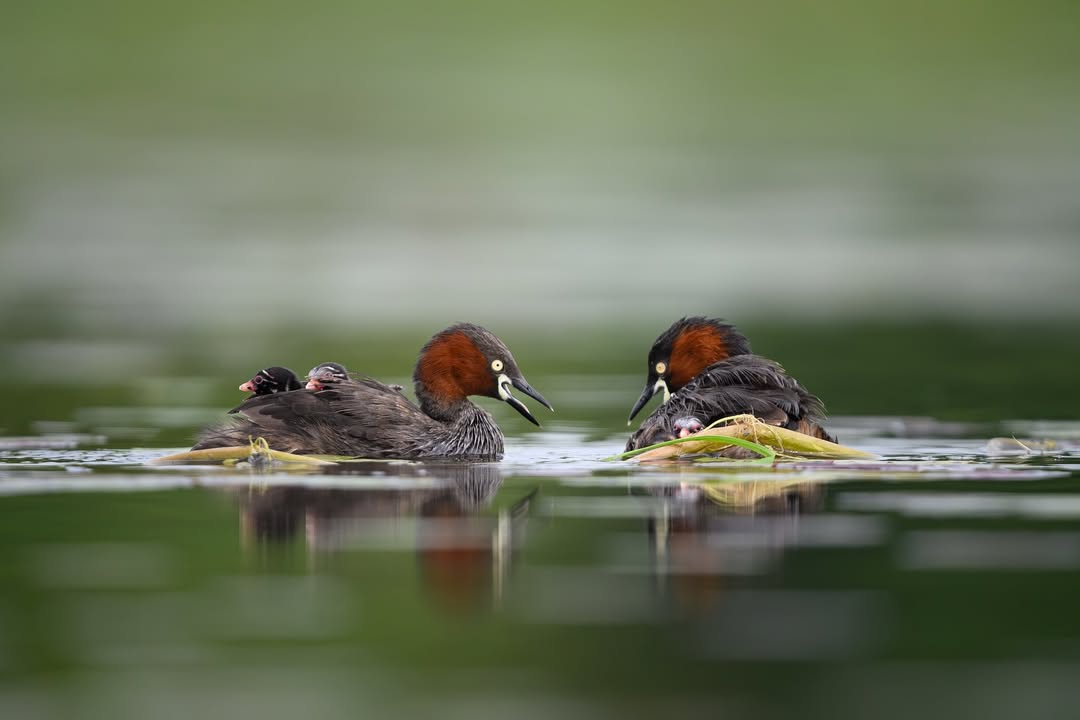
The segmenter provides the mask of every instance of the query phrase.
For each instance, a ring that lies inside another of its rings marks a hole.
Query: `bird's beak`
[[[664,394],[664,403],[670,398],[670,393],[664,379],[660,378],[652,385],[646,385],[638,399],[635,403],[629,415],[627,424],[630,425],[634,418],[642,408],[658,391],[662,390]]]
[[[531,387],[523,377],[519,376],[512,378],[502,373],[498,378],[498,397],[512,407],[524,417],[538,427],[540,424],[525,405],[510,393],[510,386],[516,388],[537,401],[550,410],[554,411],[552,407],[540,393]]]
[[[243,392],[255,392],[256,388],[253,382],[249,380],[239,386],[239,390]]]
[[[304,389],[313,390],[322,390],[324,386],[316,380],[312,379],[308,379]]]

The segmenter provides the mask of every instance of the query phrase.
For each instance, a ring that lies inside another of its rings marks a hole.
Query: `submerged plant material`
[[[873,454],[765,423],[750,414],[721,419],[697,433],[624,453],[613,458],[620,460],[654,461],[676,459],[688,456],[705,456],[705,460],[718,460],[715,454],[737,446],[751,450],[762,457],[751,461],[757,463],[770,463],[777,459],[863,459],[876,458]]]

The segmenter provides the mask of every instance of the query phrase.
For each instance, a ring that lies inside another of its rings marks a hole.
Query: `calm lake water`
[[[846,442],[882,455],[884,462],[802,463],[772,468],[683,464],[643,466],[601,460],[622,448],[624,433],[561,425],[511,436],[503,463],[467,465],[368,462],[321,475],[214,468],[149,468],[144,462],[179,448],[134,449],[91,436],[40,435],[32,441],[0,437],[0,718],[270,717],[648,717],[780,716],[905,717],[913,713],[989,717],[1068,717],[1080,700],[1080,574],[1080,425],[1066,422],[965,425],[899,417],[850,418],[832,423]],[[991,436],[1057,439],[1053,451],[1031,454]]]
[[[571,718],[818,717],[1074,718],[1080,705],[1080,382],[1080,212],[1079,3],[838,3],[489,3],[275,3],[177,3],[8,2],[0,28],[0,580],[0,720],[49,718]],[[485,401],[509,437],[505,461],[486,465],[361,464],[327,475],[145,466],[147,460],[190,446],[194,432],[238,403],[237,385],[270,363],[301,371],[327,360],[406,385],[419,348],[436,331],[463,319],[484,325],[505,341],[530,381],[559,409],[539,431],[496,401]],[[650,467],[601,461],[622,448],[650,343],[678,316],[724,316],[827,403],[840,439],[884,457],[876,463]],[[989,441],[1011,437],[1059,443],[1040,455]]]

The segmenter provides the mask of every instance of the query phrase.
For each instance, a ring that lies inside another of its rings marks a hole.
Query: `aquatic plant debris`
[[[987,454],[996,455],[1048,455],[1061,450],[1059,443],[1051,439],[1040,440],[1030,439],[1021,439],[1014,437],[995,437],[987,441],[986,448]]]
[[[755,464],[772,464],[778,455],[773,448],[741,438],[711,433],[704,430],[692,435],[655,444],[623,453],[606,459],[611,460],[625,460],[629,459],[650,461],[655,460],[677,459],[685,455],[696,455],[706,452],[718,450],[733,446],[743,447],[759,455],[760,457],[744,461]]]
[[[335,465],[333,461],[313,456],[296,454],[270,449],[264,438],[253,438],[251,445],[213,448],[177,453],[153,459],[148,463],[154,465],[217,464],[229,465],[244,462],[251,462],[253,457],[257,463],[277,462],[284,465],[305,466],[320,466]]]
[[[259,437],[249,437],[250,447],[250,452],[247,461],[247,465],[254,470],[263,471],[267,471],[271,469],[275,461],[271,453],[271,449],[265,438]],[[244,461],[232,461],[238,464]]]
[[[749,449],[762,456],[750,462],[765,464],[787,459],[873,459],[876,455],[794,431],[768,424],[751,415],[740,415],[718,420],[697,433],[620,454],[610,459],[646,462],[679,459],[688,456],[711,456],[706,459],[718,459],[712,455],[735,445]]]

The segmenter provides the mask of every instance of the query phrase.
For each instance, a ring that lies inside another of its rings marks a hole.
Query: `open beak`
[[[504,374],[498,377],[498,392],[500,398],[533,424],[539,426],[540,424],[525,405],[510,393],[511,385],[537,401],[550,410],[554,411],[552,407],[540,393],[531,387],[523,377],[519,376],[512,378]]]
[[[635,403],[629,415],[627,424],[630,425],[634,418],[643,407],[657,392],[663,390],[665,403],[670,397],[670,393],[664,379],[660,378],[652,385],[646,385],[638,399]]]
[[[239,390],[243,392],[250,392],[254,393],[256,390],[255,384],[249,380],[239,386]]]

